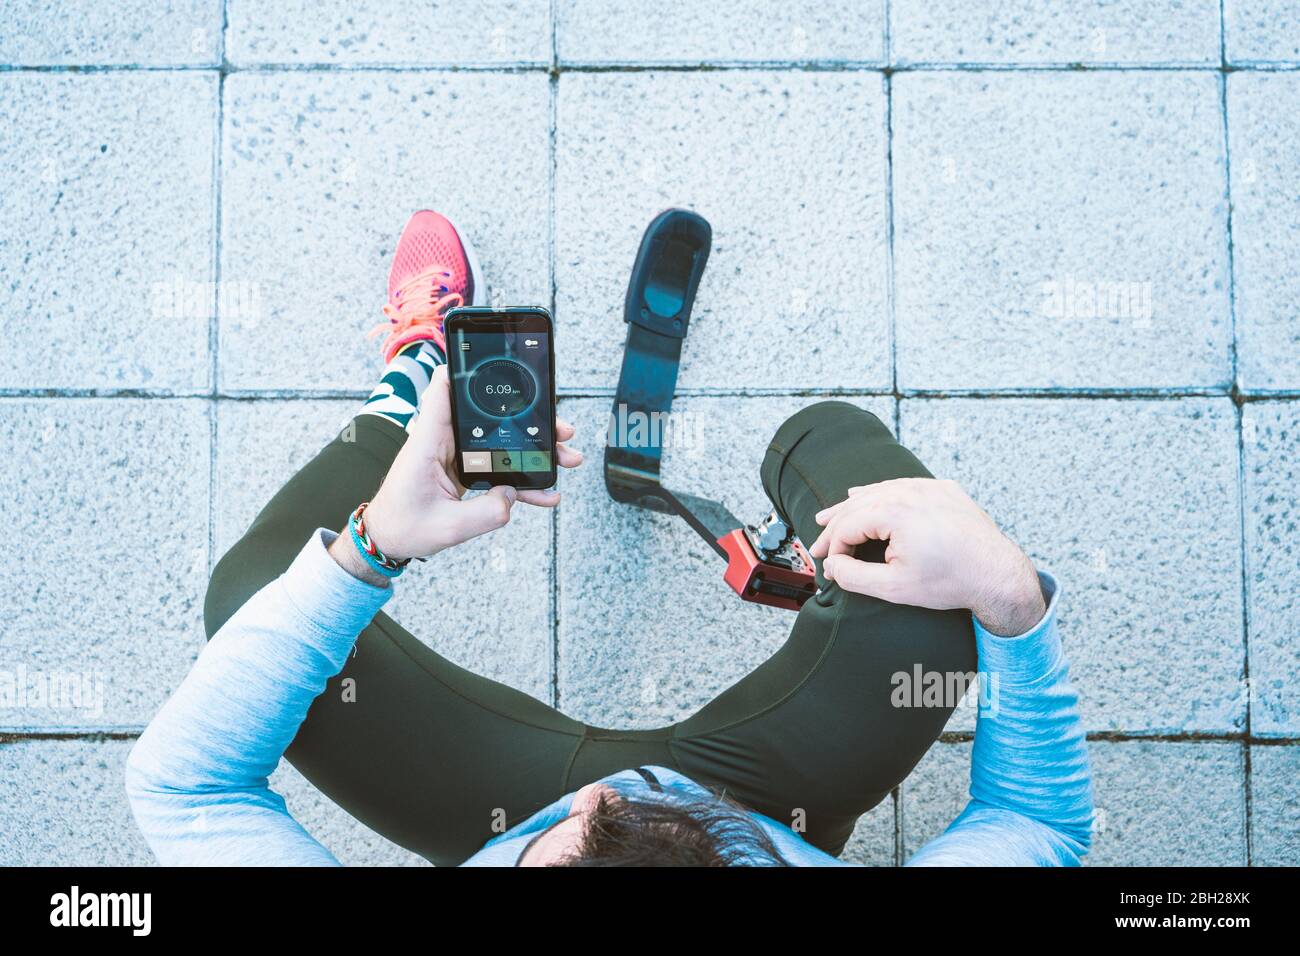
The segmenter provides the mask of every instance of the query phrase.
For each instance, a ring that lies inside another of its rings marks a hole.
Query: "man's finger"
[[[582,463],[584,459],[584,455],[581,451],[571,448],[561,443],[556,446],[558,463],[561,467],[572,468],[576,467]]]
[[[434,456],[437,452],[438,435],[450,435],[451,423],[450,390],[447,370],[445,365],[441,365],[436,368],[429,384],[422,395],[419,412],[410,435],[428,455]]]
[[[846,511],[834,518],[818,540],[821,546],[820,550],[823,556],[851,553],[854,548],[868,541],[884,540],[890,537],[890,531],[882,507],[873,503],[865,503],[855,509]]]
[[[422,411],[422,417],[429,416],[434,425],[451,428],[451,409],[449,375],[446,365],[440,365],[435,370],[425,394],[425,401],[429,403]]]
[[[898,573],[897,569],[889,563],[864,562],[846,554],[839,554],[827,558],[823,565],[823,576],[836,584],[843,590],[863,594],[888,600]]]
[[[834,529],[837,520],[843,512],[839,510],[828,518],[827,525],[809,547],[809,554],[815,558],[821,558],[829,554],[830,544],[837,532]]]
[[[554,507],[560,502],[560,493],[554,489],[521,489],[518,493],[518,501],[536,506],[549,508]]]
[[[572,439],[577,432],[573,425],[566,421],[557,417],[556,420],[556,436],[558,441],[566,441]]]
[[[815,558],[821,558],[825,556],[826,552],[826,543],[829,533],[829,529],[824,529],[819,535],[808,547],[810,555]]]
[[[823,525],[828,524],[836,515],[841,513],[850,507],[856,507],[864,504],[871,500],[878,500],[888,489],[879,483],[870,485],[855,486],[848,489],[843,500],[824,509],[814,516],[817,523]]]
[[[810,554],[816,558],[824,557],[831,552],[831,544],[843,531],[845,519],[866,507],[868,503],[853,499],[847,499],[837,505],[818,514],[817,519],[826,526],[809,548]]]
[[[851,499],[847,498],[820,511],[815,514],[814,519],[818,525],[825,526],[850,503]]]

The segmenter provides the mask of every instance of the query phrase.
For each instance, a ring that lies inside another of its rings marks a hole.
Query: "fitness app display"
[[[552,391],[552,340],[549,319],[544,312],[467,314],[470,310],[449,318],[447,343],[453,393],[453,424],[457,441],[457,463],[462,483],[469,487],[510,483],[522,487],[547,487],[554,483],[554,401]]]

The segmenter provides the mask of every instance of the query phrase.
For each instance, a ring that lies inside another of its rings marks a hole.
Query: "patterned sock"
[[[418,412],[420,396],[428,385],[437,366],[445,363],[445,355],[435,342],[419,341],[411,344],[398,353],[386,367],[382,376],[361,410],[361,414],[371,414],[386,418],[407,429]]]

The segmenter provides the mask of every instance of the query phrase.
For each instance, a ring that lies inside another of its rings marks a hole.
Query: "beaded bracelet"
[[[401,574],[410,562],[410,558],[399,561],[391,558],[381,552],[370,538],[365,527],[364,514],[369,502],[362,502],[352,514],[349,520],[349,528],[353,542],[368,565],[378,573],[389,578],[395,578]]]

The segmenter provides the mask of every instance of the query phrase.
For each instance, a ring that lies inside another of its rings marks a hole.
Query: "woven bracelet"
[[[362,502],[352,514],[349,521],[349,529],[354,544],[365,561],[378,573],[389,578],[395,578],[400,575],[409,563],[410,559],[398,561],[391,558],[381,552],[368,535],[365,525],[364,514],[369,502]]]

